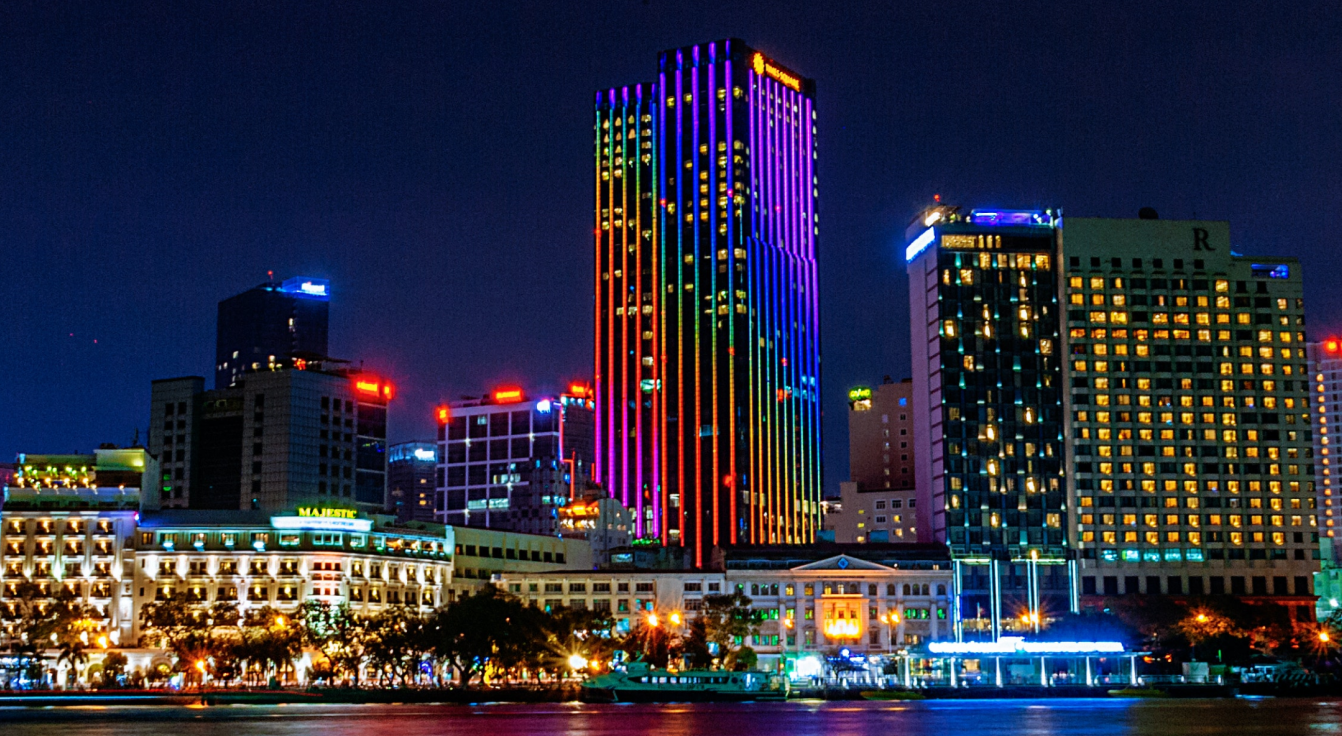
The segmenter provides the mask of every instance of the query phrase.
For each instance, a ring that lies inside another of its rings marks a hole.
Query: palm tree
[[[69,663],[77,678],[81,667],[87,663],[89,659],[82,642],[77,638],[66,638],[62,643],[57,660],[57,665]]]

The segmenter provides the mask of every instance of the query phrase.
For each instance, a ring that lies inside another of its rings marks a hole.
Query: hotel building
[[[997,638],[1006,622],[1066,611],[1075,607],[1068,570],[1074,563],[1068,547],[1061,334],[1058,302],[1057,228],[1051,212],[973,211],[966,215],[953,207],[938,206],[921,213],[909,229],[906,256],[910,287],[915,485],[918,490],[919,524],[935,540],[948,545],[954,560],[962,619]]]
[[[1314,422],[1313,441],[1315,481],[1321,540],[1325,560],[1335,566],[1341,561],[1335,535],[1342,519],[1342,485],[1338,483],[1337,466],[1332,462],[1336,454],[1330,446],[1337,441],[1342,420],[1342,339],[1329,338],[1321,341],[1308,343],[1306,349],[1309,368],[1311,414]]]
[[[1310,577],[1319,570],[1313,424],[1310,400],[1311,373],[1306,353],[1301,268],[1295,259],[1232,254],[1228,222],[1158,220],[1148,211],[1143,219],[1067,218],[1063,236],[1067,355],[1065,364],[1073,472],[1067,479],[1075,515],[1069,531],[1080,557],[1081,594],[1090,602],[1121,594],[1230,595],[1289,606],[1298,620],[1311,620],[1314,600]]]
[[[508,574],[532,573],[593,566],[587,542],[479,529],[460,529],[418,521],[398,522],[391,516],[365,514],[349,506],[301,506],[277,512],[253,511],[139,510],[139,487],[83,485],[79,466],[23,473],[22,484],[6,487],[0,526],[0,644],[7,644],[21,613],[18,598],[26,581],[39,585],[40,597],[53,597],[64,590],[99,613],[95,628],[112,646],[133,647],[141,635],[140,609],[147,603],[181,597],[190,604],[234,603],[241,611],[264,606],[291,613],[306,599],[348,605],[356,613],[371,615],[399,605],[425,612]],[[23,461],[33,466],[54,456],[29,456]],[[27,479],[41,476],[42,484],[33,488]]]
[[[815,246],[817,231],[815,84],[738,40],[730,39],[662,52],[656,81],[598,92],[595,103],[595,397],[597,401],[594,479],[635,513],[635,535],[689,548],[694,565],[704,565],[712,546],[751,543],[804,543],[813,540],[820,522],[819,347]]]

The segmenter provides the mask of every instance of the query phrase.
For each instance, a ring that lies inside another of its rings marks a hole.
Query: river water
[[[1251,734],[1342,734],[1342,701],[1294,699],[1176,700],[1055,699],[1035,700],[884,702],[802,702],[743,704],[647,705],[515,705],[437,706],[433,705],[160,707],[70,707],[39,709],[0,708],[0,735],[9,736],[112,734],[119,736],[241,736],[264,735],[307,736],[713,736],[953,736],[986,734],[1056,736]]]

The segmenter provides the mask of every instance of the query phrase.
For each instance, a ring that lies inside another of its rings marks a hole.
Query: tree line
[[[762,614],[751,609],[751,599],[740,594],[710,596],[693,616],[672,612],[638,612],[624,631],[609,612],[567,608],[544,609],[489,585],[450,604],[423,614],[412,607],[393,606],[373,614],[359,614],[346,605],[310,599],[288,612],[266,606],[241,611],[235,602],[191,603],[181,596],[142,605],[140,646],[167,650],[174,661],[170,672],[139,674],[152,680],[180,672],[185,685],[253,686],[295,683],[300,679],[296,664],[306,650],[314,654],[303,679],[309,684],[342,687],[466,687],[498,683],[550,686],[606,671],[621,658],[642,660],[657,666],[750,669],[757,660],[747,640],[758,632]],[[101,616],[68,597],[44,598],[35,587],[19,597],[21,615],[10,650],[40,664],[46,654],[45,641],[61,645],[59,657],[78,656],[86,663],[87,636],[79,637],[81,627]],[[125,656],[111,651],[103,660],[103,682],[109,685],[125,672]]]

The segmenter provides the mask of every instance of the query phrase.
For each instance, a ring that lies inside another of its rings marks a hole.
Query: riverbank
[[[557,688],[406,689],[217,690],[193,691],[151,690],[26,691],[0,693],[0,708],[35,708],[83,706],[221,706],[244,705],[444,704],[461,705],[492,703],[532,704],[576,702],[582,700],[580,687],[572,684]],[[1342,686],[1283,687],[1262,683],[1236,686],[1168,684],[1133,690],[1102,687],[1067,686],[1061,687],[1014,686],[1003,688],[975,687],[962,688],[934,687],[915,690],[802,689],[792,691],[791,700],[855,701],[860,700],[941,700],[1127,698],[1166,698],[1303,697],[1342,698]]]

